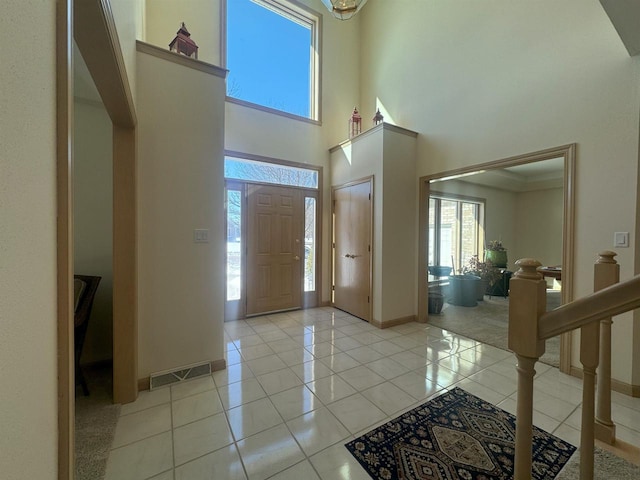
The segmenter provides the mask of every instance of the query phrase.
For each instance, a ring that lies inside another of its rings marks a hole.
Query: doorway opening
[[[263,314],[318,306],[320,278],[320,254],[321,188],[322,168],[234,152],[225,152],[225,201],[227,246],[226,253],[226,286],[225,321]]]
[[[571,144],[554,148],[422,177],[420,181],[419,277],[418,318],[424,322],[429,322],[429,286],[448,287],[447,282],[429,277],[429,252],[433,250],[434,239],[430,237],[430,226],[434,224],[430,214],[429,203],[435,192],[447,192],[485,198],[485,241],[474,254],[482,260],[491,240],[504,243],[509,252],[509,264],[514,271],[514,262],[520,258],[540,256],[539,260],[546,266],[554,266],[562,271],[561,291],[558,295],[560,304],[573,300],[573,286],[575,194],[574,190],[576,145]],[[560,338],[559,353],[559,367],[562,372],[569,373],[571,360],[571,338],[569,333]],[[553,209],[537,209],[536,215],[517,215],[517,208],[528,210],[527,202],[546,197],[545,201],[554,202]],[[557,234],[553,242],[553,253],[538,250],[546,239],[544,234],[551,231],[551,221]],[[509,191],[516,194],[519,190],[530,192],[519,197],[520,206],[510,199]],[[510,272],[508,266],[499,278],[504,282]],[[460,270],[463,265],[457,265],[455,269]]]

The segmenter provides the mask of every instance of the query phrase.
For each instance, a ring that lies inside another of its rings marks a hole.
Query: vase
[[[469,307],[477,306],[478,290],[478,285],[480,283],[480,277],[469,275],[453,275],[449,277],[449,294],[447,300],[448,303],[454,305]]]
[[[507,250],[485,250],[485,261],[490,261],[495,267],[502,268],[507,268]]]
[[[442,310],[444,302],[444,295],[440,293],[434,292],[429,292],[428,297],[428,314],[440,314]]]

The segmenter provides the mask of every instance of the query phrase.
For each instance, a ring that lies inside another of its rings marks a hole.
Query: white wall
[[[142,39],[146,42],[167,50],[169,44],[174,38],[183,21],[191,35],[191,39],[195,41],[198,46],[198,59],[217,66],[222,66],[221,58],[220,11],[220,0],[145,0],[145,31]]]
[[[57,427],[56,202],[56,180],[55,101],[56,97],[55,46],[55,1],[37,2],[5,1],[0,19],[0,40],[3,45],[12,45],[27,32],[29,41],[21,42],[20,48],[3,48],[0,52],[0,106],[0,219],[0,343],[0,450],[0,462],[3,479],[12,480],[31,478],[44,480],[57,478]]]
[[[597,0],[543,0],[535,2],[498,0],[490,4],[467,1],[430,0],[422,2],[394,2],[370,2],[360,15],[362,34],[361,80],[364,117],[371,115],[377,98],[385,107],[393,121],[420,133],[418,145],[418,175],[425,175],[576,142],[578,146],[576,185],[576,270],[574,274],[577,297],[587,294],[592,288],[592,264],[598,251],[611,246],[612,232],[635,230],[638,151],[638,114],[640,107],[637,82],[640,59],[629,57],[616,32]],[[625,382],[631,382],[632,323],[627,320],[614,323],[615,358],[613,377]],[[633,275],[634,238],[629,249],[618,251],[623,280]]]
[[[81,359],[82,363],[89,363],[113,359],[113,311],[112,307],[113,295],[113,227],[112,123],[102,103],[84,101],[77,98],[74,103],[74,272],[78,274],[102,276],[96,295]]]
[[[224,79],[142,53],[138,53],[138,207],[139,377],[143,378],[153,373],[194,363],[224,359],[223,341],[225,256],[223,143],[224,121]],[[209,229],[209,243],[193,243],[193,229]]]

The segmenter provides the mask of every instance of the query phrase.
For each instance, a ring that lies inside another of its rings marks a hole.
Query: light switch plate
[[[209,241],[208,235],[209,233],[208,229],[195,229],[194,232],[194,243],[208,243]]]
[[[624,248],[629,247],[629,232],[615,232],[614,235],[614,248]]]

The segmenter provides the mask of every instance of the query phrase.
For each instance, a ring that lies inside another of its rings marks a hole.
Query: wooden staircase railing
[[[533,382],[535,374],[535,364],[545,351],[545,340],[577,328],[581,328],[580,359],[583,366],[583,393],[580,456],[580,479],[593,479],[594,437],[609,443],[615,442],[615,426],[611,420],[611,317],[640,307],[640,275],[619,284],[619,266],[614,259],[615,252],[604,251],[594,266],[594,293],[546,312],[546,283],[537,271],[541,263],[533,259],[521,259],[516,262],[520,269],[511,279],[510,288],[508,345],[517,357],[518,389],[516,419],[515,480],[531,479],[532,453]],[[598,407],[596,415],[595,398],[595,377],[600,362],[598,384]]]

